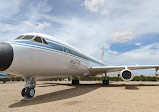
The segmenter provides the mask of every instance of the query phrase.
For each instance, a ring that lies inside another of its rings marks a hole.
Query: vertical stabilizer
[[[104,62],[104,47],[103,45],[101,56],[101,62]]]

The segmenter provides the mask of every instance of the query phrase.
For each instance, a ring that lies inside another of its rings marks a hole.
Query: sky
[[[104,61],[106,65],[159,65],[159,10],[158,8],[159,4],[159,0],[0,0],[0,42],[5,41],[9,41],[14,39],[23,33],[34,32],[42,33],[50,35],[56,38],[67,42],[73,46],[94,57],[100,60],[101,50],[104,45],[105,54]],[[141,71],[136,71],[136,72],[148,74],[152,73],[154,74],[156,70],[143,70]]]

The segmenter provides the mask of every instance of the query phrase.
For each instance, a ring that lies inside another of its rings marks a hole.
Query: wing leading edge
[[[102,73],[107,73],[112,72],[121,71],[125,69],[133,70],[142,69],[148,69],[155,68],[159,68],[159,65],[137,65],[133,66],[104,66],[94,67],[90,68],[90,72],[93,73],[97,74]]]

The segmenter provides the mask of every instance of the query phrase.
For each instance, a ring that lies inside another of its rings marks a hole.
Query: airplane
[[[45,34],[37,33],[25,33],[16,38],[15,40],[7,42],[0,43],[0,71],[4,72],[5,73],[15,75],[22,76],[26,82],[24,87],[21,92],[21,95],[26,98],[32,98],[35,94],[36,81],[38,77],[43,78],[64,77],[71,76],[73,77],[72,84],[74,85],[78,85],[79,81],[78,76],[94,76],[98,74],[105,74],[105,79],[103,81],[103,85],[109,85],[109,81],[106,77],[107,77],[107,73],[112,72],[121,71],[120,74],[120,78],[125,81],[130,81],[134,78],[133,77],[131,70],[156,68],[156,75],[159,75],[159,65],[144,65],[122,66],[107,66],[103,63],[104,55],[104,49],[103,47],[101,58],[101,60],[98,60],[77,49],[73,47],[67,43]]]
[[[4,73],[0,73],[0,79],[3,79],[3,83],[6,83],[6,79],[10,77],[8,75]]]

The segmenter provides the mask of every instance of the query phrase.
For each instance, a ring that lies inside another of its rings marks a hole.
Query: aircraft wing
[[[89,69],[90,71],[90,72],[98,74],[99,73],[107,73],[112,72],[121,71],[125,69],[133,70],[142,69],[148,69],[155,68],[159,68],[159,65],[136,65],[132,66],[105,66],[93,67]]]

